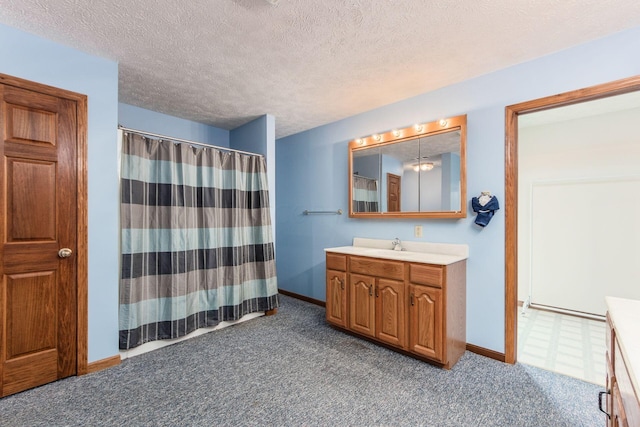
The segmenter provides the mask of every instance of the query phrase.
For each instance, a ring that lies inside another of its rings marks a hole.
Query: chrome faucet
[[[392,242],[393,248],[393,250],[401,251],[405,249],[403,248],[402,248],[400,239],[396,237]]]

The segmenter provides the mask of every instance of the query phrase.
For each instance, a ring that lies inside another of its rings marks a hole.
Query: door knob
[[[73,252],[71,249],[67,248],[63,248],[58,251],[58,256],[61,258],[66,258],[71,256]]]

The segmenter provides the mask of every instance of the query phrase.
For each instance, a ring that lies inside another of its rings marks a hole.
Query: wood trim
[[[87,364],[87,370],[84,374],[88,374],[100,371],[109,368],[117,366],[121,363],[120,355],[116,355],[110,357],[93,362]]]
[[[78,158],[77,171],[77,197],[78,201],[77,226],[77,301],[78,308],[77,317],[77,349],[78,353],[77,360],[77,374],[82,375],[89,372],[88,361],[88,178],[87,152],[88,124],[87,114],[88,110],[87,97],[83,96],[78,102],[78,141],[77,152]]]
[[[385,212],[383,213],[378,212],[360,213],[351,214],[350,217],[357,218],[368,218],[372,219],[389,218],[416,218],[447,219],[456,218],[454,219],[462,218],[466,218],[466,203],[463,203],[463,211],[451,211],[429,212],[412,212],[390,213]]]
[[[88,374],[88,234],[87,173],[88,117],[88,99],[86,95],[26,80],[0,73],[0,83],[16,87],[71,100],[76,102],[77,108],[77,189],[77,246],[76,250],[77,262],[77,348],[76,375]]]
[[[461,115],[453,117],[443,118],[446,123],[441,125],[441,120],[421,124],[423,127],[421,131],[417,131],[414,125],[399,130],[397,135],[392,131],[379,133],[380,139],[376,140],[372,137],[363,137],[349,141],[348,156],[349,218],[432,218],[436,219],[447,218],[466,218],[467,214],[467,171],[466,143],[467,135],[467,115]],[[352,177],[353,173],[353,152],[364,149],[378,147],[414,139],[420,137],[455,131],[460,130],[461,145],[460,152],[461,161],[460,168],[460,189],[461,205],[459,211],[406,212],[375,212],[361,213],[353,211]]]
[[[285,290],[281,289],[277,289],[279,293],[293,298],[308,302],[322,307],[326,307],[326,303],[323,301],[315,299],[299,294]]]
[[[517,168],[518,164],[517,155],[517,111],[507,106],[505,121],[505,200],[505,347],[504,362],[515,364],[517,360],[516,352],[517,346],[517,217]]]
[[[75,101],[79,101],[84,99],[86,102],[87,96],[79,93],[43,84],[0,73],[0,83],[28,90],[30,90],[57,97],[59,97]]]
[[[517,337],[517,248],[518,244],[517,231],[517,220],[518,160],[517,156],[518,140],[518,115],[530,113],[636,91],[640,90],[640,76],[632,77],[594,86],[508,106],[505,110],[505,363],[516,363]]]
[[[490,358],[502,362],[506,362],[505,354],[492,350],[482,347],[467,343],[466,346],[466,350],[482,356]]]

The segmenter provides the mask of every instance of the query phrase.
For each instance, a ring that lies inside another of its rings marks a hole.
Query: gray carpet
[[[282,295],[278,315],[260,318],[126,360],[120,366],[86,376],[69,378],[0,400],[0,425],[5,426],[125,426],[258,426],[555,426],[603,426],[605,417],[597,409],[598,386],[524,365],[508,365],[468,352],[450,372],[443,370],[334,330],[325,324],[323,308]]]

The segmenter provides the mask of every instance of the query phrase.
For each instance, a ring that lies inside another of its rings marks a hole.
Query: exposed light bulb
[[[418,132],[422,132],[423,130],[423,125],[421,124],[416,124],[415,126],[415,130]]]
[[[358,138],[357,140],[356,138],[356,143],[359,145],[363,145],[364,143],[363,139],[362,138]]]
[[[381,135],[377,134],[374,134],[373,137],[376,141],[380,141],[381,139]]]
[[[448,121],[444,119],[441,119],[439,122],[439,123],[441,127],[445,127],[448,123]]]
[[[413,170],[416,172],[418,172],[420,170],[420,166],[417,164],[413,166]]]
[[[396,129],[395,128],[392,132],[392,133],[394,136],[395,137],[399,137],[400,135],[400,131]]]

